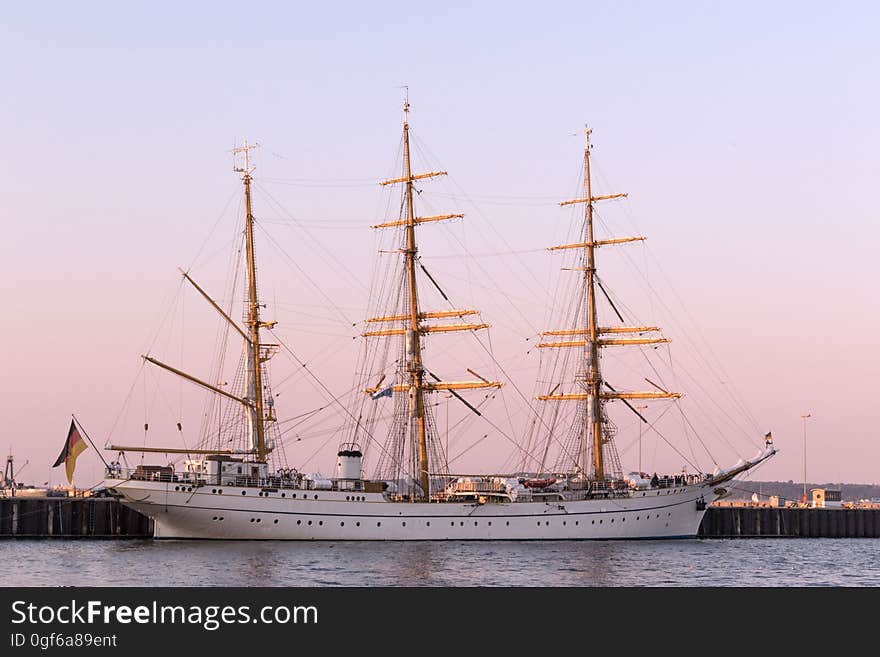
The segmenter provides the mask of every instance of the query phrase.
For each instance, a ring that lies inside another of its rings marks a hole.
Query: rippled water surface
[[[6,586],[514,586],[880,586],[880,539],[753,539],[648,541],[546,542],[254,542],[43,540],[0,540]]]

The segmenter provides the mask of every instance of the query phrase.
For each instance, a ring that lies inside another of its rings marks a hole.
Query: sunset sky
[[[51,469],[74,412],[97,443],[143,441],[142,423],[173,427],[160,410],[198,426],[200,401],[174,384],[163,401],[138,402],[143,352],[207,372],[216,319],[194,294],[174,305],[180,286],[177,267],[188,268],[217,298],[223,297],[225,267],[240,215],[240,183],[227,150],[244,138],[258,142],[254,213],[261,222],[261,288],[268,316],[335,395],[351,389],[360,329],[377,243],[369,226],[387,217],[388,198],[375,182],[394,173],[402,119],[402,85],[408,85],[419,166],[441,166],[450,178],[425,185],[418,202],[431,213],[465,212],[465,221],[421,231],[424,261],[462,305],[480,308],[491,325],[495,356],[530,398],[537,360],[526,339],[547,328],[560,262],[542,249],[564,239],[571,214],[555,204],[577,193],[585,122],[593,129],[597,193],[629,192],[604,215],[617,237],[634,230],[649,237],[645,246],[624,247],[664,300],[632,301],[647,318],[662,321],[674,353],[699,345],[719,366],[710,371],[747,406],[753,441],[728,454],[718,435],[722,465],[753,454],[764,432],[772,430],[779,452],[754,478],[801,481],[806,422],[808,481],[880,483],[880,434],[873,419],[880,359],[872,336],[880,315],[876,184],[880,149],[879,10],[874,3],[767,2],[323,3],[68,3],[10,4],[3,9],[0,189],[3,207],[0,287],[7,306],[0,333],[2,454],[12,448],[26,482],[64,482],[63,468]],[[287,417],[322,404],[322,397],[300,376],[278,397]],[[311,458],[310,469],[329,471],[336,447],[316,439],[288,451],[290,461]],[[75,483],[85,488],[101,480],[101,463],[91,448],[80,456]],[[461,466],[493,468],[508,443],[486,441]],[[626,259],[600,252],[619,295],[638,294],[624,280]],[[525,400],[507,386],[505,426],[525,428]],[[619,445],[630,445],[637,424],[621,421]],[[678,470],[682,464],[672,457],[659,465]],[[343,421],[329,415],[325,428]]]

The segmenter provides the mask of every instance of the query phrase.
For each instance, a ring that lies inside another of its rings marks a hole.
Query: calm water
[[[880,586],[880,539],[736,539],[714,540],[571,542],[500,542],[344,543],[6,540],[0,541],[0,556],[4,565],[3,586],[209,586],[219,584],[234,586],[719,586]]]

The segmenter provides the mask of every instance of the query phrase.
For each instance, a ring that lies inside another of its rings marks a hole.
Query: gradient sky
[[[571,195],[580,167],[582,125],[590,122],[602,191],[629,191],[626,214],[651,239],[649,248],[762,429],[772,430],[781,452],[757,478],[802,480],[804,412],[813,414],[807,424],[809,481],[879,482],[880,442],[873,412],[878,364],[873,328],[880,320],[877,208],[873,200],[880,149],[880,54],[877,3],[778,2],[312,3],[58,3],[12,3],[3,7],[0,190],[3,206],[0,284],[7,311],[0,332],[0,450],[13,449],[26,481],[62,481],[63,471],[50,469],[74,411],[99,444],[108,436],[177,282],[176,267],[196,264],[210,290],[223,287],[204,239],[221,216],[234,219],[239,187],[227,150],[244,137],[261,141],[257,177],[352,272],[340,275],[337,261],[290,232],[276,233],[285,248],[355,322],[362,317],[374,249],[368,226],[384,212],[376,180],[391,172],[400,132],[401,84],[409,84],[415,134],[475,205],[468,208],[467,249],[476,254],[547,247],[563,219],[553,201]],[[484,263],[516,305],[515,311],[473,283],[483,277],[470,271],[464,300],[492,313],[503,360],[523,350],[524,315],[544,329],[546,292],[536,288],[553,269],[545,253],[517,258],[515,276],[488,256]],[[349,388],[356,352],[335,349],[332,338],[353,342],[341,323],[281,310],[284,303],[322,303],[289,273],[262,289],[305,354],[327,354],[313,366],[334,391]],[[91,450],[81,456],[76,483],[89,486],[100,478],[100,463]],[[462,199],[434,196],[432,210],[454,212]],[[199,352],[199,338],[189,338],[169,353]],[[217,249],[233,235],[234,223],[221,223]],[[258,204],[257,214],[271,220],[281,213]],[[451,255],[456,241],[434,251]]]

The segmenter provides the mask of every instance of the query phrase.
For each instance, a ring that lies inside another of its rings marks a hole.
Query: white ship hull
[[[558,540],[679,538],[696,536],[707,505],[717,498],[713,485],[705,484],[633,492],[632,496],[571,501],[479,503],[447,502],[392,502],[379,493],[320,490],[291,490],[264,492],[257,488],[204,486],[190,487],[171,482],[107,479],[106,486],[120,495],[123,503],[153,519],[155,539],[296,540]]]

